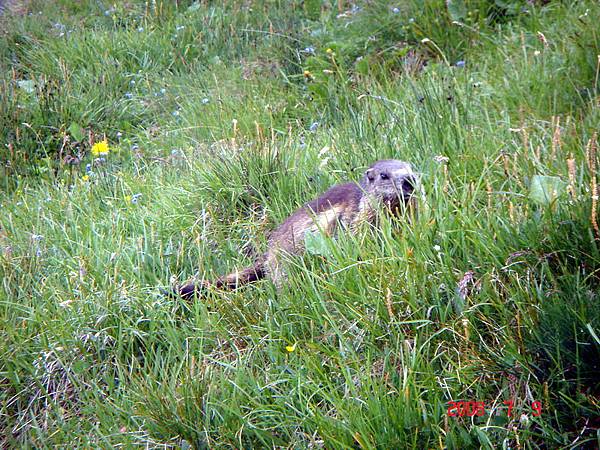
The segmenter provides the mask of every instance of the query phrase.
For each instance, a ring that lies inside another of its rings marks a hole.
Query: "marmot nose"
[[[407,176],[402,180],[402,184],[401,184],[403,192],[406,193],[411,193],[414,191],[416,183],[416,179],[415,178],[411,176]]]

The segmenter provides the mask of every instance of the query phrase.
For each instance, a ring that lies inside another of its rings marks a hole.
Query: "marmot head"
[[[390,206],[399,206],[400,203],[407,203],[411,198],[416,188],[418,180],[417,176],[409,163],[397,160],[382,160],[374,163],[366,170],[361,185],[367,192],[380,199]]]

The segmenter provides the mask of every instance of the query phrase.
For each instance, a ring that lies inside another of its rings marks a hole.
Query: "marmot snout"
[[[304,251],[305,234],[320,232],[335,236],[340,226],[354,232],[359,224],[365,221],[376,225],[378,212],[386,211],[390,214],[399,215],[408,207],[415,207],[412,198],[418,183],[417,177],[409,163],[397,160],[382,160],[375,163],[368,168],[359,183],[353,182],[332,187],[321,196],[300,208],[287,218],[268,238],[268,250],[256,260],[254,265],[219,278],[212,282],[206,282],[201,285],[191,284],[175,289],[175,293],[185,298],[190,298],[199,293],[202,289],[210,286],[232,289],[268,276],[278,285],[284,277],[281,265],[281,254],[285,253],[298,255]]]

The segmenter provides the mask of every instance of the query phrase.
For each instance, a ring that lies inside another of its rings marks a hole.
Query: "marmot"
[[[279,255],[283,252],[294,255],[301,254],[304,250],[305,235],[310,232],[323,232],[329,235],[335,235],[340,226],[355,232],[358,224],[366,221],[376,225],[378,211],[385,208],[390,214],[398,215],[415,201],[411,201],[418,178],[409,163],[397,160],[381,160],[371,165],[366,171],[359,183],[353,182],[334,186],[318,198],[301,207],[286,219],[268,238],[268,250],[255,260],[254,265],[218,278],[214,282],[206,281],[201,285],[189,284],[177,288],[171,293],[186,298],[191,298],[205,288],[211,286],[218,288],[234,289],[242,285],[267,277],[271,278],[276,284],[280,284],[283,276]]]

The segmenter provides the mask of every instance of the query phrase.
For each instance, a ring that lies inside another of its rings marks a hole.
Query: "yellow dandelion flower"
[[[109,153],[109,148],[107,140],[105,138],[105,140],[95,143],[92,147],[91,152],[93,156],[98,156],[105,155]]]
[[[284,348],[287,350],[287,352],[291,353],[295,351],[296,347],[296,343],[292,344],[294,345],[289,345]]]
[[[124,198],[127,203],[130,203],[132,199],[132,196],[130,195],[126,195],[125,198]]]
[[[82,181],[87,182],[88,182],[90,178],[89,175],[85,175],[83,176],[82,177]]]
[[[334,51],[330,48],[327,48],[326,51],[326,53],[331,55],[333,52]]]
[[[310,71],[306,70],[304,72],[304,77],[307,78],[312,78],[312,73]]]

